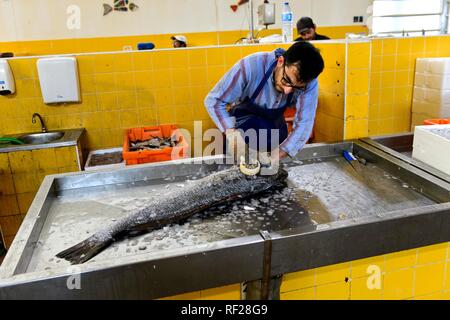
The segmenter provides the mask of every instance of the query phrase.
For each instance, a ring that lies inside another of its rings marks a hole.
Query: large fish
[[[280,169],[275,175],[263,175],[247,176],[241,173],[237,166],[232,168],[212,174],[204,178],[192,182],[185,187],[153,201],[144,208],[124,217],[113,224],[99,231],[87,239],[64,251],[58,253],[57,257],[65,259],[74,264],[84,263],[96,255],[112,243],[130,234],[149,231],[182,221],[203,210],[212,206],[234,200],[245,198],[270,189],[283,186],[288,175],[287,171]]]

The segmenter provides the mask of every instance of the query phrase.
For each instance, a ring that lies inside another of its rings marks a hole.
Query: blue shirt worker
[[[245,131],[249,129],[255,129],[257,133],[262,132],[258,129],[266,129],[269,133],[262,138],[268,139],[265,150],[260,150],[260,162],[263,152],[271,163],[277,162],[288,155],[293,157],[304,147],[312,132],[318,101],[318,82],[317,78],[324,69],[324,61],[318,49],[308,42],[302,41],[294,43],[288,50],[279,48],[272,52],[261,52],[250,55],[240,60],[226,73],[205,98],[205,105],[210,116],[217,126],[226,136],[227,146],[232,145],[232,141],[238,140],[237,145],[242,147],[237,150],[237,159],[245,153],[245,145],[242,135],[237,129]],[[284,117],[284,112],[287,107],[295,107],[296,111],[293,124],[293,129],[289,135]],[[271,142],[270,129],[279,129],[279,140],[274,146]],[[264,151],[271,151],[270,156]],[[262,146],[260,141],[257,146]]]

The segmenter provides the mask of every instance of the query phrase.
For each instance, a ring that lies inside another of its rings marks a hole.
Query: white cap
[[[183,35],[174,35],[176,36],[172,36],[171,39],[173,40],[177,40],[185,43],[186,45],[187,43],[187,38]]]

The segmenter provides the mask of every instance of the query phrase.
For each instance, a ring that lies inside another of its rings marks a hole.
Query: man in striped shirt
[[[324,62],[318,50],[311,43],[301,41],[293,44],[288,50],[278,49],[272,52],[261,52],[250,55],[237,62],[222,78],[209,93],[205,99],[205,105],[209,114],[219,129],[226,134],[228,146],[233,145],[232,140],[239,146],[237,153],[237,159],[244,153],[242,136],[237,129],[245,130],[254,129],[258,134],[258,140],[261,131],[267,130],[265,148],[259,149],[261,157],[262,151],[272,151],[269,160],[274,164],[288,155],[293,157],[302,149],[309,138],[312,131],[318,100],[318,82],[317,78],[324,68]],[[283,114],[287,107],[295,107],[296,111],[292,132],[288,135],[287,127]],[[278,130],[278,140],[274,146],[270,130]],[[256,145],[261,147],[261,141]]]

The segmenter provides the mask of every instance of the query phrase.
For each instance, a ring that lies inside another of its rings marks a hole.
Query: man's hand
[[[260,162],[261,166],[270,167],[271,165],[271,161],[270,156],[268,152],[258,152],[258,161]]]
[[[279,168],[279,162],[288,155],[285,151],[278,149],[276,149],[272,151],[270,157],[267,152],[260,152],[259,151],[258,156],[261,166],[261,174],[264,175],[272,175],[277,173]]]
[[[279,167],[279,162],[283,159],[288,155],[285,151],[279,149],[279,148],[277,149],[276,149],[271,152],[271,156],[270,159],[272,164],[277,164]]]
[[[234,129],[228,129],[226,132],[227,151],[229,155],[231,155],[235,163],[240,163],[241,156],[245,156],[245,142],[241,134],[238,130]]]

